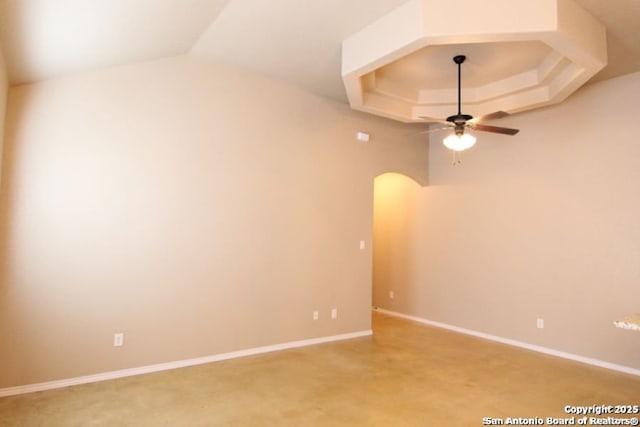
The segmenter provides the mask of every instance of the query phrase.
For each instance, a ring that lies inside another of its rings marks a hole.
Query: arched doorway
[[[422,186],[410,177],[397,173],[384,173],[374,178],[373,239],[372,282],[372,307],[393,311],[406,312],[411,301],[412,285],[415,281],[415,243],[417,236],[416,230],[417,224],[416,205],[418,201],[418,193]]]

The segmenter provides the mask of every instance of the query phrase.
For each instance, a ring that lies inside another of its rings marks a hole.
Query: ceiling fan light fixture
[[[454,133],[444,138],[443,143],[448,149],[455,151],[463,151],[472,147],[476,143],[476,138],[472,135],[468,133],[463,133],[459,135]]]

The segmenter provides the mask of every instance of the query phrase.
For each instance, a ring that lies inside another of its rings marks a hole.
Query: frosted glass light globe
[[[475,144],[476,140],[475,136],[465,133],[461,135],[452,134],[448,136],[443,140],[443,144],[448,148],[455,151],[462,151],[471,148]]]

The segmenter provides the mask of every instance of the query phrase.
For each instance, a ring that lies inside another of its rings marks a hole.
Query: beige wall
[[[501,124],[522,129],[515,138],[479,133],[477,146],[465,153],[462,166],[452,166],[450,154],[434,136],[430,151],[430,187],[421,187],[410,180],[386,178],[386,185],[399,187],[402,191],[390,196],[376,188],[374,304],[410,315],[638,369],[640,365],[640,334],[612,327],[612,321],[618,317],[640,311],[640,145],[635,130],[640,114],[640,72],[586,87],[559,106],[502,119]],[[393,265],[377,264],[380,257],[398,260]],[[545,329],[536,329],[537,317],[545,318]],[[393,236],[378,233],[389,229],[397,231]],[[390,289],[395,291],[395,300],[387,298]],[[400,248],[393,254],[385,253],[395,246]]]
[[[302,339],[366,330],[370,328],[372,197],[374,176],[388,170],[399,170],[425,182],[427,175],[427,145],[407,139],[405,126],[353,112],[343,106],[248,72],[181,57],[12,88],[10,94],[2,201],[0,309],[0,388],[215,354]],[[125,332],[125,347],[112,347],[113,333]],[[371,133],[370,143],[355,140],[358,130]],[[339,319],[329,321],[329,309],[339,309]],[[312,310],[321,310],[321,320],[312,321]],[[367,249],[359,250],[359,240],[367,241]]]
[[[7,99],[9,87],[8,82],[8,78],[6,66],[3,53],[0,47],[0,166],[1,164],[2,154],[4,142],[4,128],[6,108]]]

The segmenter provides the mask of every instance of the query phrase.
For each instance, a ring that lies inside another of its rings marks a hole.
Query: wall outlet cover
[[[113,345],[114,347],[118,347],[123,346],[124,336],[124,334],[122,333],[115,333],[114,336],[113,341]]]

